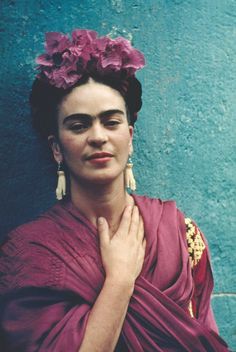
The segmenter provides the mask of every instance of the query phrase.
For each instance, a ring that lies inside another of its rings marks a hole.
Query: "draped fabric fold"
[[[83,338],[89,313],[102,287],[105,275],[102,265],[96,228],[68,201],[61,201],[35,221],[21,226],[10,233],[1,251],[0,262],[0,308],[1,312],[0,323],[0,340],[3,345],[0,351],[9,352],[14,351],[31,352],[35,351],[48,352],[78,351]],[[227,345],[219,336],[210,305],[210,297],[213,286],[213,282],[207,245],[203,259],[194,274],[190,264],[186,238],[186,229],[183,215],[172,201],[163,202],[159,200],[138,196],[133,197],[143,217],[147,244],[145,260],[141,274],[136,281],[135,287],[117,346],[116,351],[130,351],[137,352],[148,351],[195,352],[228,351]],[[188,309],[190,301],[197,296],[197,316],[191,317]],[[196,285],[194,278],[201,269],[201,276],[204,271],[204,284],[196,277]]]

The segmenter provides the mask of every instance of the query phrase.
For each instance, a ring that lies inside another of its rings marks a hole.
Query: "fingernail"
[[[99,217],[98,220],[97,220],[99,225],[103,224],[104,223],[104,219],[101,217]]]

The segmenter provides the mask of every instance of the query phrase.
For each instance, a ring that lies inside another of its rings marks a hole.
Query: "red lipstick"
[[[113,156],[111,153],[105,152],[97,152],[92,154],[87,157],[87,160],[94,164],[102,164],[107,162],[110,161]]]
[[[114,156],[110,153],[106,152],[97,152],[95,153],[94,153],[88,156],[87,158],[88,160],[107,157],[112,157]]]

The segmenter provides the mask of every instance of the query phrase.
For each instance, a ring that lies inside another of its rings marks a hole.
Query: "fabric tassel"
[[[61,163],[59,161],[57,174],[58,176],[58,181],[56,191],[56,196],[57,200],[61,200],[66,194],[66,181],[65,174],[61,167]]]
[[[135,191],[136,189],[136,182],[133,174],[132,167],[133,169],[133,164],[130,156],[129,158],[126,166],[125,173],[125,184],[128,189],[129,187],[131,191]]]

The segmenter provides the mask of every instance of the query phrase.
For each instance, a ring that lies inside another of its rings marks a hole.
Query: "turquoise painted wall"
[[[109,0],[25,1],[2,0],[0,6],[1,19],[0,28],[0,58],[1,76],[0,85],[1,107],[0,131],[1,135],[0,151],[1,155],[0,189],[1,199],[1,237],[13,227],[30,219],[49,207],[54,202],[55,168],[48,155],[47,148],[40,144],[31,129],[28,102],[28,97],[34,74],[34,58],[43,51],[44,31],[59,31],[70,32],[74,28],[91,28],[102,34],[126,35],[147,57],[147,66],[138,76],[143,83],[144,103],[136,128],[135,147],[135,169],[138,180],[138,193],[165,198],[174,198],[182,210],[196,221],[207,236],[211,251],[215,282],[213,305],[222,336],[227,340],[232,349],[236,350],[236,284],[235,277],[236,193],[236,142],[236,78],[236,0]]]

